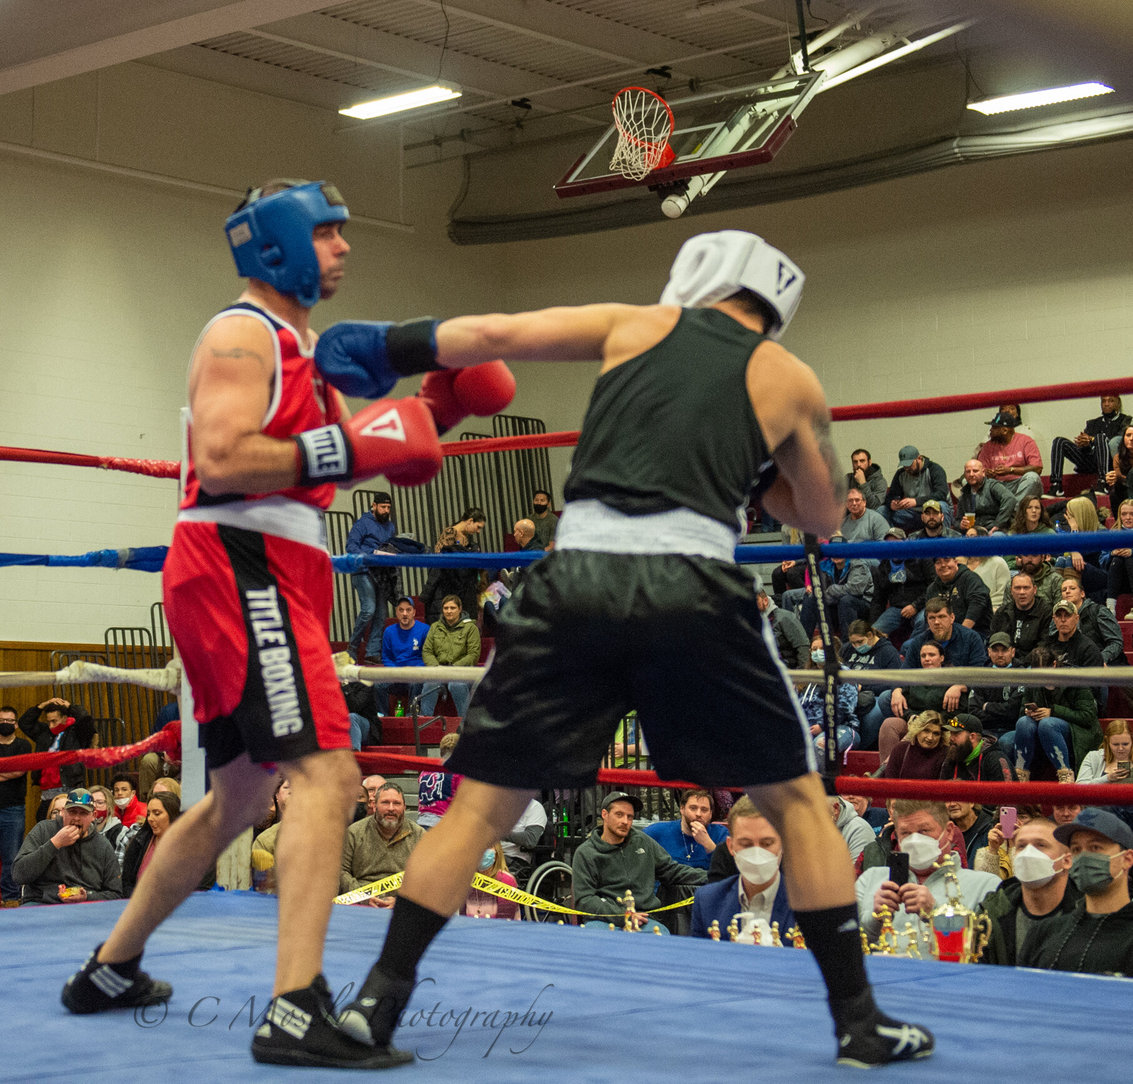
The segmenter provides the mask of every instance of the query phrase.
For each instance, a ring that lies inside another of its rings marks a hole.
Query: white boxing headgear
[[[660,303],[692,307],[709,307],[743,289],[750,290],[764,301],[777,317],[775,324],[765,330],[769,338],[778,339],[796,313],[806,276],[789,258],[754,234],[733,229],[694,236],[683,244],[672,265],[669,280],[660,298]]]

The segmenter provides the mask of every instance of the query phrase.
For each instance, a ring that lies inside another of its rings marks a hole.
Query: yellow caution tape
[[[477,872],[472,879],[472,887],[520,905],[531,907],[558,914],[613,920],[620,918],[620,914],[598,914],[579,911],[530,894]],[[401,872],[335,897],[333,902],[337,904],[353,904],[378,896],[386,895],[400,887],[403,877]],[[691,905],[691,897],[676,903],[656,908],[644,913],[652,914]]]

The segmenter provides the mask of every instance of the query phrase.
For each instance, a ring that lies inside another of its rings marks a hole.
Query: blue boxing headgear
[[[337,188],[329,183],[281,180],[250,191],[235,212],[226,219],[225,229],[239,275],[259,279],[284,294],[294,296],[304,307],[311,308],[320,298],[320,270],[312,239],[313,229],[320,224],[348,221],[349,212]],[[279,191],[263,196],[264,189],[287,185]]]

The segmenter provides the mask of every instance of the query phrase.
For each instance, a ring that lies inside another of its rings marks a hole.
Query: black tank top
[[[568,501],[594,499],[628,515],[642,515],[684,507],[736,528],[738,511],[746,505],[749,490],[772,462],[746,390],[745,373],[752,354],[765,337],[716,309],[684,309],[674,329],[653,347],[599,377],[589,403],[564,494]]]

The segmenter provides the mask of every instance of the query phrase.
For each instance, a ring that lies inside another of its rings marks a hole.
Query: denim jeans
[[[467,682],[453,682],[446,683],[426,682],[421,697],[421,714],[426,717],[434,714],[437,701],[441,690],[447,687],[455,706],[458,715],[463,718],[466,713],[471,696],[471,687]]]
[[[349,647],[355,658],[360,657],[363,635],[369,622],[370,630],[364,655],[371,661],[381,660],[381,643],[389,605],[394,599],[387,579],[378,584],[368,572],[352,573],[351,579],[359,601],[359,610],[351,636]]]
[[[1068,745],[1070,735],[1070,723],[1053,715],[1036,722],[1028,716],[1019,717],[1013,732],[1004,736],[1000,744],[1013,767],[1019,761],[1026,770],[1031,767],[1035,752],[1037,735],[1038,742],[1047,758],[1055,769],[1075,767]]]
[[[25,806],[21,805],[6,807],[0,810],[0,861],[2,868],[0,875],[0,895],[5,900],[18,900],[20,896],[20,886],[13,880],[12,867],[24,837],[25,819]]]

